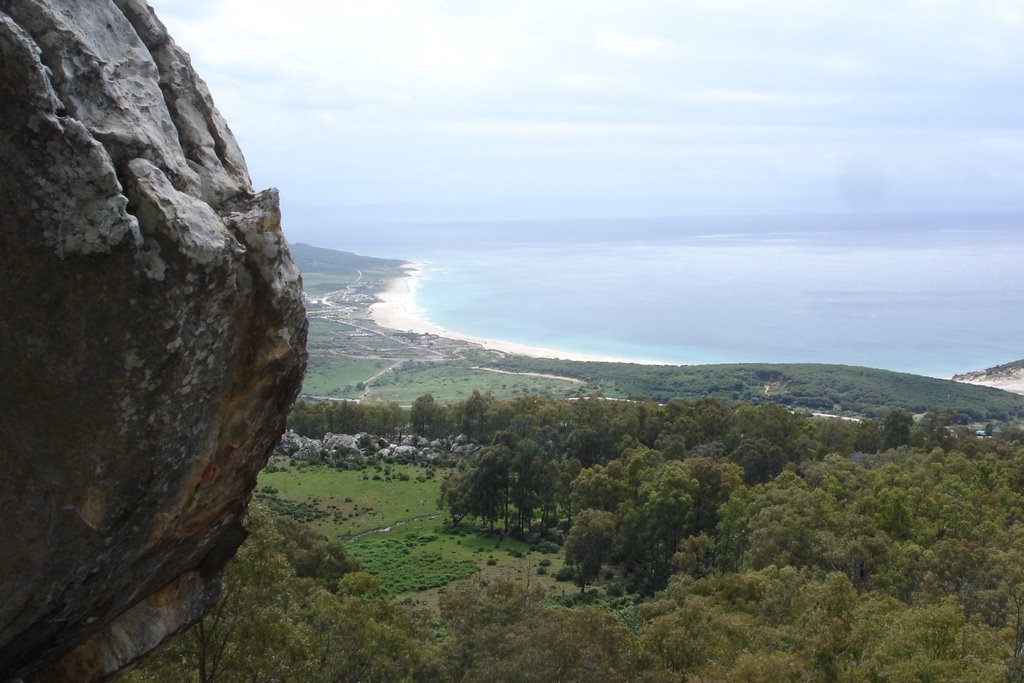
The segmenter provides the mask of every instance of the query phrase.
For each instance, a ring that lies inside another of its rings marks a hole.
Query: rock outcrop
[[[306,328],[299,276],[282,235],[276,190],[254,192],[237,144],[185,54],[142,0],[0,0],[0,473],[0,681],[105,681],[199,617],[218,595],[221,569],[245,537],[245,509],[257,475],[278,440],[304,373]]]
[[[367,458],[391,462],[414,463],[420,464],[445,461],[451,462],[453,458],[472,458],[482,450],[481,446],[470,441],[465,434],[442,439],[429,440],[408,435],[398,443],[392,443],[382,437],[361,433],[353,435],[326,433],[322,439],[306,437],[289,430],[284,433],[270,460],[286,460],[305,461],[322,459],[339,464],[361,466],[366,464]]]

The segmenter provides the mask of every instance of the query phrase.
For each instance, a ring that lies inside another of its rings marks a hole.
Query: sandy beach
[[[611,357],[591,354],[585,354],[532,346],[506,341],[473,336],[446,329],[431,322],[425,317],[425,311],[416,305],[416,295],[423,272],[423,264],[410,263],[403,267],[408,276],[393,279],[377,297],[380,301],[370,307],[371,317],[378,325],[398,331],[434,335],[480,345],[484,348],[501,352],[535,357],[582,361],[595,361],[646,364],[662,364],[654,361]]]
[[[975,377],[969,377],[957,376],[953,378],[956,381],[995,388],[1010,392],[1024,395],[1024,373],[1018,373],[1005,376],[985,377],[986,376]]]

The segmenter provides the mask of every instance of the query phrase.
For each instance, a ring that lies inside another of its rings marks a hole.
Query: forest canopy
[[[463,433],[483,447],[444,471],[439,495],[450,528],[472,526],[482,533],[541,539],[563,547],[567,570],[580,591],[557,600],[520,581],[470,579],[445,587],[436,613],[382,596],[378,583],[338,548],[256,510],[254,534],[228,575],[226,600],[232,611],[221,610],[133,679],[222,681],[307,680],[570,681],[967,681],[1024,680],[1024,433],[1008,425],[987,435],[957,425],[953,410],[935,410],[916,417],[896,409],[878,421],[811,417],[775,404],[729,404],[713,399],[667,403],[525,398],[504,402],[476,393],[462,404],[442,405],[427,395],[408,408],[351,404],[300,404],[292,414],[291,427],[311,437],[333,431],[433,437]],[[238,621],[231,634],[225,637],[226,614]],[[210,652],[217,653],[218,676],[211,676]]]

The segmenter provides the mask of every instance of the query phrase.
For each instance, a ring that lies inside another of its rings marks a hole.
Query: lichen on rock
[[[277,192],[254,192],[238,146],[188,59],[142,0],[0,0],[0,333],[0,651],[0,680],[106,680],[198,618],[217,596],[220,572],[245,537],[244,514],[257,475],[277,442],[304,373],[306,327],[299,276],[281,231]]]

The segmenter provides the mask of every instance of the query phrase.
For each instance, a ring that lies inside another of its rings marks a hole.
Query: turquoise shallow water
[[[1019,214],[974,215],[702,217],[683,219],[625,219],[614,221],[510,222],[421,227],[408,235],[400,255],[392,242],[388,255],[427,262],[416,301],[432,322],[462,333],[572,352],[675,363],[750,362],[817,362],[862,365],[942,377],[1024,357],[1024,221]],[[394,230],[413,230],[415,226],[395,226]]]

